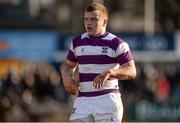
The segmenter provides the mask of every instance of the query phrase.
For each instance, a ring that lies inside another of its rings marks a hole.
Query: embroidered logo
[[[102,46],[102,52],[103,54],[107,54],[108,52],[108,46],[104,46],[103,48]]]
[[[76,109],[77,108],[73,108],[72,111],[72,113],[75,113]]]
[[[111,122],[114,121],[113,117],[111,117]]]
[[[81,50],[82,54],[84,52],[84,48],[82,48]]]

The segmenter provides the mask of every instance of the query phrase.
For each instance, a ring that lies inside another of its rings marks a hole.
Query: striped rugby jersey
[[[85,33],[81,35],[74,38],[71,42],[70,48],[67,57],[68,60],[79,63],[78,64],[79,70],[80,85],[80,89],[79,96],[96,96],[101,95],[112,92],[119,92],[118,82],[117,78],[110,77],[107,81],[104,82],[103,86],[99,89],[95,89],[93,86],[93,81],[96,76],[110,68],[117,69],[121,65],[133,59],[128,44],[121,39],[114,35],[108,32],[105,33],[105,34],[99,37],[92,37],[87,34],[89,33]]]

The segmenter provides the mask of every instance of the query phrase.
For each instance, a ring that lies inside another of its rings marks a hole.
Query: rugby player
[[[61,72],[65,90],[69,93],[73,95],[77,94],[77,98],[74,100],[74,104],[72,113],[70,117],[70,121],[79,122],[121,122],[123,114],[123,107],[121,99],[121,95],[119,91],[118,80],[134,79],[136,75],[136,70],[134,61],[128,44],[124,41],[115,35],[107,31],[106,29],[108,21],[108,13],[107,9],[104,5],[97,3],[92,3],[85,8],[84,19],[84,24],[86,32],[72,39],[67,57],[65,61],[61,67]],[[74,77],[77,79],[73,79],[73,72],[76,67],[78,67],[78,77]]]

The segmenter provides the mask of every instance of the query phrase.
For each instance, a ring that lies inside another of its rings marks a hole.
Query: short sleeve
[[[71,61],[73,62],[77,62],[77,58],[75,54],[75,52],[73,46],[73,41],[71,41],[69,50],[66,58]]]
[[[119,41],[116,51],[116,58],[119,64],[121,65],[126,63],[131,60],[133,60],[133,59],[129,46],[126,42],[122,41],[120,43]]]

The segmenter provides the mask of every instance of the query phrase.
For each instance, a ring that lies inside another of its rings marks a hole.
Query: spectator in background
[[[169,80],[167,78],[165,74],[163,73],[159,73],[158,80],[157,81],[156,96],[157,100],[161,102],[162,102],[167,100],[170,93],[170,89],[171,89]]]

